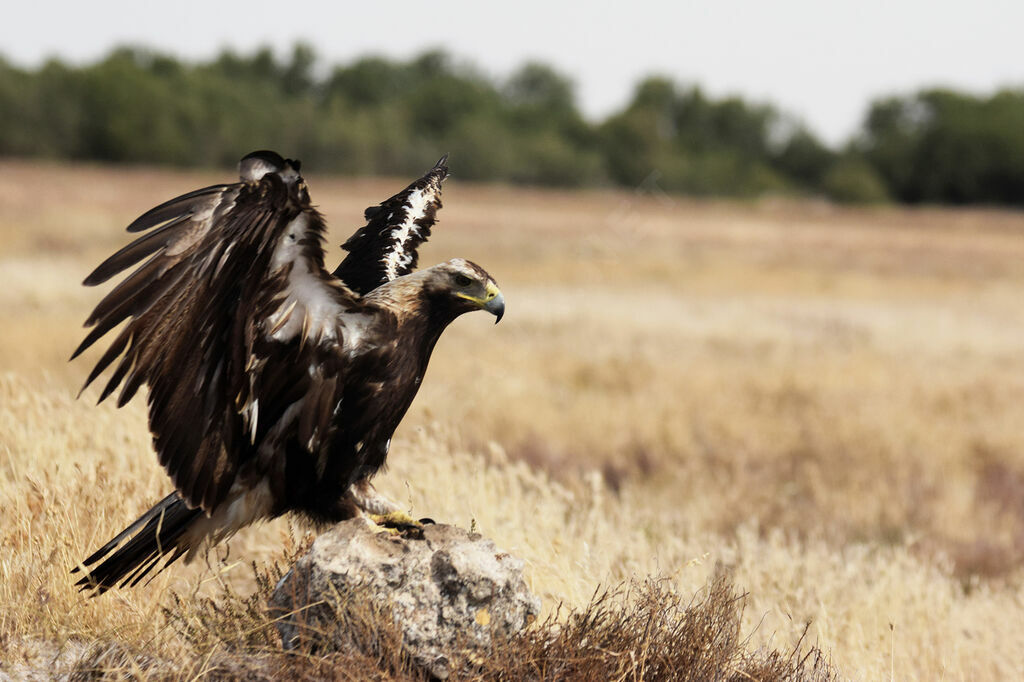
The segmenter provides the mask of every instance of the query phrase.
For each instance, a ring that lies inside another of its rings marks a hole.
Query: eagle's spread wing
[[[417,248],[430,237],[430,231],[436,220],[436,213],[441,207],[441,184],[448,175],[447,154],[425,175],[379,205],[367,208],[364,213],[367,224],[350,237],[342,247],[349,253],[333,274],[353,290],[365,294],[384,283],[412,272],[417,267]]]
[[[327,434],[341,387],[345,322],[357,319],[358,297],[324,271],[322,241],[325,227],[321,215],[312,208],[296,162],[286,161],[271,152],[256,152],[241,162],[241,183],[213,186],[183,195],[149,211],[130,225],[128,231],[148,233],[109,257],[83,283],[96,285],[150,257],[102,299],[85,324],[94,328],[75,351],[76,356],[117,325],[128,321],[86,380],[86,386],[120,357],[100,399],[122,386],[117,405],[124,405],[144,383],[149,386],[149,420],[159,458],[185,501],[210,513],[226,496],[242,464],[291,437],[313,454]]]

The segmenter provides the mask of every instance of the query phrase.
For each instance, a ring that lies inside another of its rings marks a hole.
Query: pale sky
[[[574,79],[579,104],[589,118],[599,118],[626,103],[638,78],[653,72],[699,84],[714,95],[735,94],[772,102],[803,120],[829,143],[842,142],[857,128],[872,97],[912,91],[924,86],[945,85],[982,93],[1007,85],[1024,86],[1024,3],[1020,0],[978,0],[970,3],[935,0],[860,0],[854,3],[805,0],[666,2],[631,0],[570,4],[532,0],[505,2],[375,2],[368,0],[355,4],[327,0],[226,2],[186,0],[147,1],[137,0],[90,1],[84,2],[7,2],[0,17],[0,54],[22,66],[34,66],[53,54],[74,62],[94,60],[119,43],[143,44],[189,59],[210,58],[226,45],[244,53],[266,43],[285,56],[297,39],[311,43],[325,63],[344,62],[368,53],[404,58],[438,46],[500,78],[530,58],[545,61]]]

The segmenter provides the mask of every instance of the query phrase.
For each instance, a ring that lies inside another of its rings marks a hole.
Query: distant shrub
[[[861,204],[874,204],[887,202],[889,198],[885,185],[876,171],[865,161],[854,158],[845,158],[840,160],[827,171],[822,182],[822,191],[832,200],[840,203]]]

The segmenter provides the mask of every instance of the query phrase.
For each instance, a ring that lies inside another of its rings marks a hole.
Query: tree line
[[[75,67],[54,58],[36,69],[22,69],[0,58],[0,155],[204,167],[229,165],[254,148],[276,148],[323,172],[412,175],[443,152],[451,152],[460,178],[565,187],[600,186],[638,187],[651,182],[667,192],[743,197],[775,193],[822,196],[841,202],[871,202],[1024,204],[1024,89],[981,96],[936,89],[874,101],[857,135],[840,149],[830,148],[795,118],[773,106],[736,97],[714,98],[698,87],[651,76],[638,84],[628,104],[602,121],[590,122],[579,113],[571,80],[543,63],[527,63],[506,79],[495,79],[442,51],[429,51],[407,61],[368,57],[324,70],[311,47],[300,43],[283,59],[267,48],[243,55],[227,49],[208,62],[193,63],[141,48],[121,47],[94,63]]]

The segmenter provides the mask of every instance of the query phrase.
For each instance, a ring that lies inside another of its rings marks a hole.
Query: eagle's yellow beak
[[[496,316],[496,324],[500,321],[503,316],[505,308],[505,303],[503,295],[497,285],[492,281],[488,281],[485,291],[484,297],[480,298],[461,293],[456,294],[460,297],[475,303],[481,308]]]
[[[497,286],[492,282],[488,282],[485,304],[484,303],[483,309],[496,316],[495,324],[499,323],[505,311],[505,301],[503,295]]]

